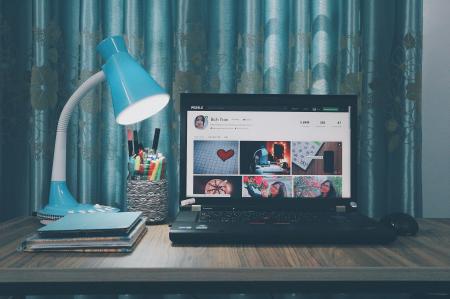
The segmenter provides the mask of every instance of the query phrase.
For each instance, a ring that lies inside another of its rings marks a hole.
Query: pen
[[[160,133],[160,128],[155,128],[154,134],[152,147],[153,153],[155,153],[156,155],[158,146]]]
[[[139,152],[139,145],[138,134],[137,130],[134,130],[133,132],[134,148],[134,154],[138,154]]]
[[[128,149],[129,156],[130,158],[133,154],[133,133],[131,129],[127,129]]]

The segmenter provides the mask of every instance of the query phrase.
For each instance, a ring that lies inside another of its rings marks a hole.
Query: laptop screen
[[[265,199],[287,198],[303,200],[308,199],[351,198],[351,106],[341,101],[310,101],[315,96],[308,96],[309,101],[302,101],[300,96],[295,100],[291,97],[285,100],[283,95],[270,95],[271,100],[261,101],[254,105],[256,95],[251,96],[246,104],[245,95],[239,95],[241,101],[220,101],[214,100],[215,95],[210,95],[211,99],[198,104],[188,103],[183,119],[186,127],[185,190],[186,197],[204,198]]]

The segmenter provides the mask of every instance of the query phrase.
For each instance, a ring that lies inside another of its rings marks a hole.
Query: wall
[[[423,0],[424,11],[423,24],[423,92],[422,96],[423,150],[423,162],[422,166],[423,182],[423,217],[450,217],[450,32],[450,19],[448,15],[450,11],[450,0]]]

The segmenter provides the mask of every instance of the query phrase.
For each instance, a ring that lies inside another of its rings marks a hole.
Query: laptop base
[[[236,224],[230,223],[204,223],[196,221],[199,212],[185,211],[181,211],[176,220],[171,226],[169,237],[174,244],[240,244],[244,243],[257,244],[262,244],[287,243],[294,244],[298,243],[311,244],[386,244],[395,240],[396,236],[394,231],[369,218],[353,212],[350,217],[360,220],[352,220],[351,223],[331,224],[326,223],[304,224],[285,224],[263,223],[254,224],[248,223],[240,223]]]

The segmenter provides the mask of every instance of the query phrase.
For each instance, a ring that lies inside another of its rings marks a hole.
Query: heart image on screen
[[[231,150],[225,151],[224,149],[221,149],[217,150],[217,155],[221,160],[225,162],[227,160],[234,156],[234,150],[230,149]]]

